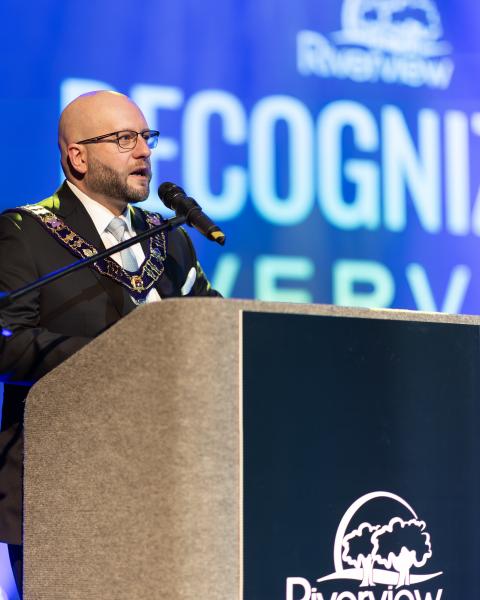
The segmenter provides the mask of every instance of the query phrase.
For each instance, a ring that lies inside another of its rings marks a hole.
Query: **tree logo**
[[[425,522],[419,519],[412,507],[403,498],[388,492],[374,492],[363,496],[354,502],[346,512],[339,524],[334,543],[334,561],[335,571],[331,574],[316,580],[320,582],[336,579],[345,579],[358,580],[361,587],[372,587],[378,584],[391,585],[397,587],[408,586],[426,581],[442,574],[442,572],[430,573],[418,573],[412,570],[424,567],[432,556],[431,539]],[[385,523],[362,522],[356,527],[350,528],[351,522],[360,509],[373,500],[383,498],[392,500],[407,509],[408,518],[393,516]]]
[[[341,17],[342,23],[342,30],[333,35],[338,43],[353,44],[396,54],[414,54],[425,57],[441,56],[450,53],[451,49],[449,44],[441,40],[443,33],[440,15],[432,0],[344,0]]]

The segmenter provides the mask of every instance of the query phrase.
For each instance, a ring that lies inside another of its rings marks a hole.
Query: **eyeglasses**
[[[127,150],[134,149],[137,143],[138,135],[141,135],[150,149],[156,148],[158,141],[159,131],[153,130],[145,130],[140,132],[136,132],[131,130],[121,130],[123,131],[114,132],[91,138],[76,142],[79,144],[92,144],[104,142],[116,143],[120,149]],[[106,139],[113,136],[115,136],[114,139]]]

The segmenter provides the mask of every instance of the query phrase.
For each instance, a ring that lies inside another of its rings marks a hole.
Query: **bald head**
[[[71,102],[63,111],[60,118],[58,132],[58,143],[61,155],[62,168],[68,179],[71,174],[71,169],[67,159],[69,145],[74,144],[81,140],[101,135],[106,133],[129,129],[137,131],[139,121],[146,125],[144,117],[137,105],[125,95],[112,91],[94,91],[80,96]]]
[[[151,175],[150,155],[152,147],[148,140],[157,139],[151,136],[144,116],[136,104],[126,96],[112,91],[98,91],[79,96],[66,107],[60,118],[58,137],[62,167],[67,179],[90,198],[104,205],[115,215],[121,214],[125,209],[128,202],[138,202],[148,198]],[[117,137],[108,134],[127,132],[143,133],[134,138],[134,144],[130,147],[120,146]],[[84,140],[105,136],[90,143],[78,143]]]

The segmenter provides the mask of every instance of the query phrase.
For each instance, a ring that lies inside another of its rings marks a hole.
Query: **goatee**
[[[150,177],[147,185],[145,189],[136,188],[128,185],[127,181],[122,179],[121,175],[116,171],[95,158],[89,156],[89,169],[85,181],[91,191],[108,197],[122,199],[130,203],[134,203],[141,202],[147,199],[149,195],[149,187]]]

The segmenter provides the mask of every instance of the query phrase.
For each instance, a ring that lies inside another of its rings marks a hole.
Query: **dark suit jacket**
[[[24,400],[32,384],[136,307],[128,293],[121,285],[87,267],[47,285],[12,304],[1,315],[15,334],[5,342],[0,357],[0,374],[5,386],[0,443],[0,540],[16,544],[21,543],[21,526],[23,439],[22,429]],[[78,260],[47,232],[34,217],[13,210],[0,215],[0,289],[4,291],[18,288],[52,271]],[[197,276],[189,296],[219,295],[210,286],[199,264],[191,240],[183,229],[178,229],[167,233],[167,255],[164,272],[155,287],[162,298],[181,296],[180,290],[191,268],[195,267]],[[55,213],[79,235],[101,250],[104,246],[86,210],[65,182],[58,192],[59,203],[50,210]],[[137,232],[148,229],[141,212],[134,209],[131,222]]]

